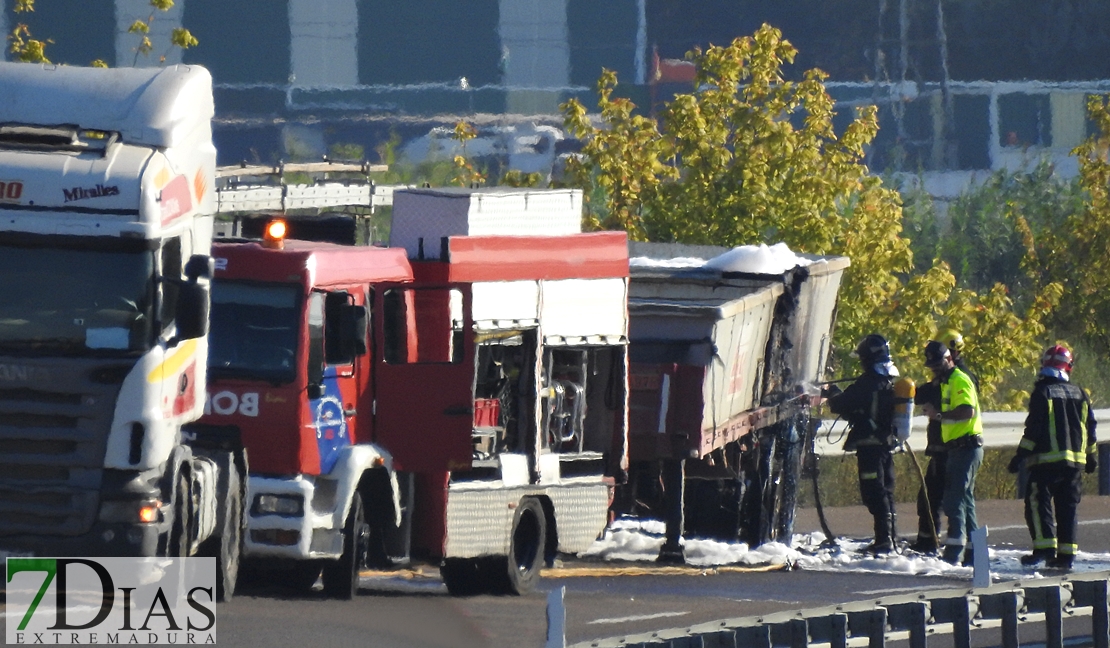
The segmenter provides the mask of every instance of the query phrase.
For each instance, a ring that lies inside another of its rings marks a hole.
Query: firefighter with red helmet
[[[822,390],[830,410],[845,419],[850,428],[844,446],[845,451],[856,451],[861,498],[874,519],[874,541],[862,550],[869,553],[880,554],[890,553],[894,549],[896,540],[894,498],[894,469],[892,453],[898,443],[894,429],[894,396],[893,381],[900,374],[891,359],[887,341],[882,335],[872,334],[865,337],[857,347],[856,353],[864,373],[843,391],[833,386]]]
[[[1016,474],[1024,463],[1029,472],[1029,482],[1026,489],[1025,514],[1033,543],[1033,552],[1020,558],[1023,565],[1032,566],[1044,563],[1048,568],[1071,569],[1077,549],[1077,508],[1081,498],[1081,478],[1083,469],[1092,474],[1097,468],[1096,421],[1087,393],[1080,387],[1070,382],[1073,359],[1069,350],[1060,344],[1047,348],[1041,359],[1042,366],[1030,397],[1028,414],[1022,439],[1007,469]]]
[[[949,563],[971,563],[971,551],[964,555],[965,545],[971,533],[978,528],[974,490],[978,471],[983,459],[982,421],[976,386],[971,377],[956,366],[949,347],[940,341],[929,341],[924,350],[926,368],[931,369],[940,391],[939,408],[925,407],[928,418],[940,424],[941,440],[947,455],[942,503],[948,522],[942,558]]]

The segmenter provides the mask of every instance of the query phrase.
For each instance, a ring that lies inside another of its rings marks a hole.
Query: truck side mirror
[[[183,270],[188,281],[173,280],[177,288],[177,295],[174,316],[177,328],[176,340],[196,339],[207,335],[209,328],[209,318],[210,300],[208,287],[197,282],[200,277],[210,279],[214,273],[214,260],[210,256],[197,254],[190,257]]]
[[[323,386],[325,358],[324,317],[324,305],[325,297],[323,293],[314,292],[309,296],[308,309],[308,349],[306,370],[307,386],[307,395],[310,400],[321,398],[324,392]]]
[[[177,339],[182,340],[194,339],[204,337],[208,332],[210,299],[208,287],[192,281],[179,285],[176,303],[176,315]]]

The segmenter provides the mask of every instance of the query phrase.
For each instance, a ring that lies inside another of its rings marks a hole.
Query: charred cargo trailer
[[[741,540],[754,545],[773,540],[788,541],[792,532],[797,483],[811,407],[817,403],[813,385],[823,379],[842,274],[849,264],[848,258],[798,255],[801,265],[779,272],[742,272],[706,265],[706,261],[730,251],[721,247],[631,243],[629,306],[630,326],[630,480],[618,493],[615,512],[660,517],[667,521],[667,537],[660,559],[681,560],[680,536]]]

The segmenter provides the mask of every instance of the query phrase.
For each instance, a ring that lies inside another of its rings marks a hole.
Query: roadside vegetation
[[[861,337],[875,331],[887,336],[902,372],[918,379],[927,378],[920,354],[925,342],[949,327],[963,332],[982,383],[982,397],[988,408],[1020,408],[1026,392],[1014,380],[1029,373],[1051,331],[1045,326],[1056,312],[1069,277],[1056,271],[1033,274],[1039,262],[1030,255],[1059,251],[1061,243],[1018,223],[1021,242],[1032,231],[1029,251],[1016,266],[1028,278],[1018,296],[1002,277],[965,281],[967,251],[949,251],[951,233],[929,230],[923,206],[909,211],[914,225],[933,238],[934,246],[913,242],[914,228],[905,228],[904,198],[866,167],[866,150],[878,131],[875,107],[861,108],[848,128],[838,133],[833,128],[834,102],[824,88],[825,74],[818,70],[805,71],[801,81],[788,81],[783,68],[792,62],[797,52],[776,28],[765,25],[752,36],[688,54],[698,70],[692,90],[657,109],[657,120],[644,116],[630,100],[619,96],[617,75],[605,70],[598,83],[599,104],[593,113],[575,99],[563,105],[567,130],[584,141],[581,155],[568,162],[567,184],[583,188],[589,227],[626,230],[633,239],[733,246],[784,241],[795,251],[849,256],[853,262],[842,284],[834,347],[834,372],[850,375],[857,369],[849,354]]]

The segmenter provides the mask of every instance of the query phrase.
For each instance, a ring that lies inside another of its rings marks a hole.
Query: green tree
[[[1110,248],[1110,162],[1107,155],[1110,150],[1110,105],[1104,97],[1093,96],[1088,101],[1088,115],[1097,128],[1095,133],[1073,151],[1079,162],[1079,186],[1085,198],[1080,207],[1044,224],[1023,214],[1016,214],[1017,225],[1027,251],[1022,265],[1038,285],[1059,283],[1068,287],[1068,294],[1059,307],[1055,321],[1062,331],[1073,331],[1086,337],[1104,357],[1110,349],[1110,264],[1105,263],[1107,252]]]
[[[807,70],[799,82],[786,81],[782,66],[793,62],[796,51],[778,30],[764,24],[753,36],[688,54],[697,69],[693,92],[680,94],[662,108],[657,119],[638,114],[634,103],[616,94],[616,74],[604,70],[598,84],[598,115],[593,117],[577,99],[562,105],[567,129],[585,142],[580,156],[567,163],[568,183],[584,189],[588,227],[626,230],[632,239],[725,245],[783,241],[798,252],[847,255],[853,261],[842,284],[834,346],[844,371],[855,371],[846,354],[865,333],[880,332],[888,336],[901,365],[914,376],[926,376],[920,358],[923,345],[942,327],[957,326],[978,339],[984,353],[991,352],[991,365],[979,367],[988,403],[1006,369],[1036,356],[1044,309],[1051,309],[1055,292],[1048,285],[1025,313],[1017,314],[1004,286],[993,287],[982,296],[958,288],[949,267],[939,259],[916,273],[909,240],[902,235],[901,198],[866,168],[863,154],[879,129],[874,106],[863,107],[839,136],[833,129],[834,103],[824,88],[824,72]],[[1008,393],[998,401],[1014,402]]]

